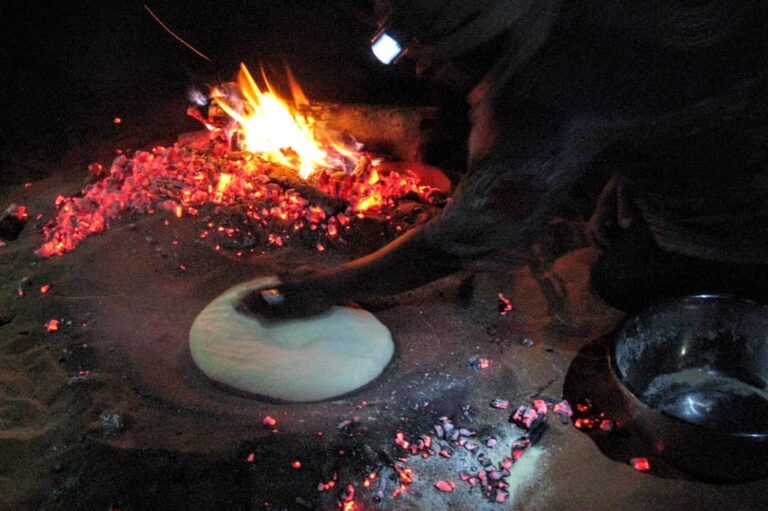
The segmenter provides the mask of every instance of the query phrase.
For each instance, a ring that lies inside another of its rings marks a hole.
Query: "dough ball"
[[[195,364],[209,378],[236,389],[280,400],[299,402],[325,400],[353,391],[376,378],[388,364],[394,352],[394,345],[389,330],[368,311],[346,307],[333,307],[328,312],[307,318],[262,322],[255,318],[238,312],[235,308],[241,297],[250,290],[275,286],[280,282],[274,277],[264,277],[235,286],[216,298],[199,313],[190,330],[190,350]]]

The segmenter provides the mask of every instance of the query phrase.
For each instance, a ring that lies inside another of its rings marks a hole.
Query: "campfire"
[[[56,199],[57,216],[44,227],[45,240],[36,253],[43,257],[66,254],[91,235],[107,230],[112,222],[126,214],[164,214],[171,218],[194,217],[202,225],[198,238],[213,242],[216,249],[235,248],[238,256],[270,246],[279,247],[296,242],[321,252],[335,244],[344,244],[356,226],[366,221],[381,222],[401,231],[408,227],[396,223],[408,203],[436,209],[445,201],[444,191],[424,183],[421,176],[403,168],[393,169],[386,155],[367,150],[347,133],[335,131],[316,122],[308,100],[289,72],[290,99],[283,98],[262,72],[261,86],[243,64],[235,82],[216,85],[207,96],[197,94],[187,113],[202,123],[205,130],[181,137],[173,146],[119,153],[108,168],[96,163],[89,165],[89,177],[80,193]],[[440,493],[449,494],[467,488],[493,504],[504,504],[512,493],[508,481],[514,464],[539,441],[547,429],[546,418],[549,410],[561,415],[567,403],[548,403],[540,399],[514,409],[508,420],[517,427],[505,433],[500,429],[493,433],[460,426],[447,416],[441,416],[428,430],[395,431],[390,454],[360,474],[326,473],[316,484],[317,493],[330,493],[338,509],[353,511],[391,499],[407,498],[413,486],[425,485]],[[469,361],[469,371],[478,372],[492,369],[491,359],[473,355]],[[305,457],[292,457],[285,462],[295,474],[313,467]],[[498,292],[498,311],[501,316],[509,316],[514,309],[510,299]],[[336,429],[348,436],[362,420],[356,416],[351,420],[343,420]],[[273,434],[279,434],[278,419],[266,415],[261,423]],[[82,369],[68,381],[72,384],[85,381],[98,373]],[[50,319],[43,327],[52,335],[63,327],[61,319]],[[511,401],[499,397],[490,401],[490,407],[505,412]],[[121,429],[120,417],[105,415],[101,420]],[[258,462],[255,452],[248,452],[244,459],[248,465]],[[23,206],[14,218],[27,218]],[[50,284],[40,287],[41,295],[50,291]],[[426,471],[424,464],[431,461],[436,466]],[[464,419],[473,420],[466,405]]]
[[[259,85],[245,65],[241,65],[237,81],[214,86],[208,97],[198,94],[188,112],[207,128],[202,134],[182,140],[169,147],[162,146],[118,154],[108,169],[97,163],[89,165],[89,178],[84,188],[73,196],[56,198],[57,216],[43,228],[45,240],[36,252],[41,257],[61,255],[72,250],[87,237],[105,230],[124,213],[153,214],[165,210],[178,217],[198,216],[206,221],[198,237],[205,239],[214,234],[223,240],[237,240],[237,243],[218,242],[215,247],[237,247],[238,255],[265,246],[282,246],[298,239],[322,252],[331,243],[344,243],[345,234],[357,221],[366,218],[390,219],[400,200],[407,199],[429,205],[440,205],[446,198],[441,191],[423,183],[417,173],[388,169],[386,158],[367,151],[349,135],[320,127],[312,115],[301,112],[310,102],[288,71],[292,99],[283,98],[262,72],[263,86]],[[238,221],[214,219],[224,212],[237,215]]]

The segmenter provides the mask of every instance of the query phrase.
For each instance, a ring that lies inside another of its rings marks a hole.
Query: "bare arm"
[[[296,317],[319,313],[337,303],[349,300],[358,300],[374,296],[400,293],[423,285],[450,274],[460,269],[458,260],[429,242],[422,226],[413,229],[386,246],[373,253],[336,267],[293,279],[289,278],[275,289],[266,291],[254,291],[245,297],[241,306],[248,312],[273,317]]]

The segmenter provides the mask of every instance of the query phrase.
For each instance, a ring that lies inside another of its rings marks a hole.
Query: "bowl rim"
[[[733,300],[737,302],[754,304],[758,306],[763,305],[751,299],[728,293],[700,293],[692,295],[683,295],[662,300],[624,318],[620,326],[612,334],[608,334],[610,338],[610,349],[608,354],[610,370],[622,389],[632,400],[634,405],[640,405],[645,409],[681,424],[694,428],[699,428],[706,431],[731,437],[758,440],[768,439],[768,432],[731,432],[694,423],[649,405],[638,396],[623,378],[617,364],[616,352],[620,334],[629,323],[650,310],[657,310],[667,305],[689,299],[702,299]]]

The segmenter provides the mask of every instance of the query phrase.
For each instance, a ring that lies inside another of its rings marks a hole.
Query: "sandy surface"
[[[158,216],[125,216],[107,232],[87,240],[71,254],[43,261],[32,255],[41,238],[31,221],[19,239],[0,248],[0,294],[6,323],[0,331],[0,509],[307,509],[335,509],[336,492],[318,492],[317,484],[338,472],[339,482],[359,484],[369,469],[402,455],[392,441],[397,431],[428,435],[440,415],[504,441],[522,433],[506,421],[509,413],[487,406],[496,395],[510,400],[512,408],[537,396],[557,401],[571,357],[588,341],[615,327],[621,316],[588,293],[585,274],[597,255],[595,249],[582,248],[534,271],[526,267],[514,273],[476,276],[470,292],[461,273],[420,290],[364,304],[392,331],[396,344],[395,360],[379,379],[359,392],[331,402],[294,405],[262,402],[217,388],[195,369],[188,351],[187,334],[195,315],[213,298],[235,283],[299,263],[330,264],[376,248],[358,245],[321,254],[300,248],[285,248],[241,259],[196,241],[196,219]],[[606,458],[587,436],[551,417],[550,428],[541,443],[512,469],[507,509],[758,509],[768,496],[764,481],[733,485],[704,484],[679,475],[661,477],[636,472],[624,462]],[[366,492],[359,488],[360,509],[501,509],[457,478],[473,461],[458,454],[449,460],[437,456],[410,462],[415,481],[402,496],[374,505]],[[33,214],[51,215],[51,202],[60,191],[75,191],[83,174],[71,168],[45,180],[3,190],[0,200],[24,202]],[[515,306],[509,317],[498,315],[496,293],[503,292]],[[470,371],[468,360],[475,355],[492,359],[489,370]],[[453,493],[438,492],[433,486],[438,479],[453,479],[458,485]],[[43,326],[51,317],[62,320],[60,331],[48,334]],[[277,419],[276,433],[261,424],[267,414]],[[336,428],[345,419],[354,421],[352,433]],[[119,415],[121,428],[110,428],[108,416]],[[526,336],[536,341],[532,348],[519,343]],[[45,283],[53,287],[44,295],[37,289]],[[301,470],[290,467],[296,458],[302,461]]]

